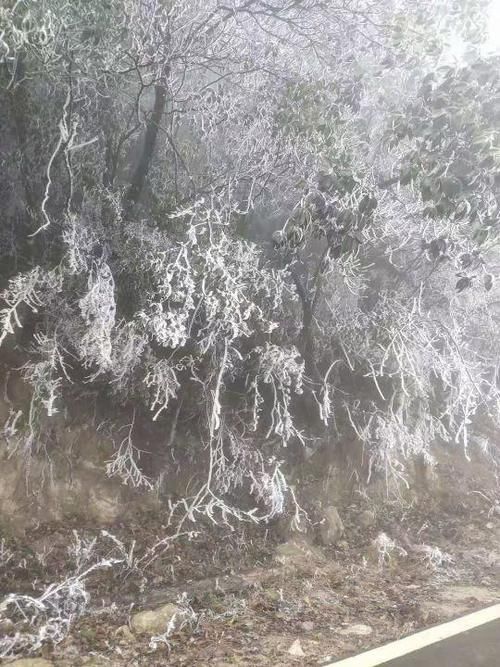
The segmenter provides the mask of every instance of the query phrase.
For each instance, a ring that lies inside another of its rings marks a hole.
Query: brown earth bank
[[[241,525],[234,529],[195,524],[196,533],[168,542],[153,560],[142,556],[168,531],[157,512],[144,512],[125,522],[116,521],[103,532],[91,522],[84,523],[78,518],[38,525],[25,533],[24,538],[1,537],[3,559],[0,568],[1,599],[10,592],[35,596],[55,582],[65,581],[76,569],[75,559],[91,561],[129,553],[128,563],[92,572],[85,581],[89,599],[84,615],[75,618],[67,638],[55,645],[48,641],[32,656],[47,662],[19,662],[20,655],[4,659],[20,667],[54,665],[58,667],[115,665],[119,666],[262,665],[321,665],[500,600],[500,510],[492,494],[470,491],[446,509],[431,500],[411,503],[396,501],[375,504],[360,493],[341,512],[344,531],[332,545],[320,544],[322,532],[290,533],[286,540],[276,527],[259,528]],[[5,615],[0,626],[4,637],[28,630],[29,622],[14,615],[14,626]]]
[[[262,526],[206,518],[185,521],[179,535],[174,537],[177,518],[169,525],[169,503],[189,495],[207,473],[194,438],[177,435],[174,455],[165,457],[164,439],[145,427],[138,433],[141,450],[147,451],[150,470],[164,476],[154,492],[140,493],[105,475],[105,467],[114,449],[113,438],[95,426],[79,403],[66,413],[51,421],[48,446],[27,465],[0,435],[0,657],[18,667],[133,665],[321,665],[485,605],[500,598],[500,505],[496,463],[475,450],[470,461],[455,447],[434,448],[436,464],[431,470],[420,462],[407,462],[407,485],[389,487],[382,475],[366,486],[363,452],[352,442],[339,447],[326,441],[303,460],[288,463],[287,476],[305,513],[297,526],[293,514]],[[23,385],[5,377],[4,399],[0,401],[0,418],[4,423],[26,399]],[[184,453],[187,465],[171,467]],[[127,414],[119,415],[125,425]]]

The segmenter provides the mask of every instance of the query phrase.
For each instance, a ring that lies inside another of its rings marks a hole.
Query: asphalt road
[[[427,629],[358,655],[332,663],[328,667],[423,667],[500,667],[500,604],[496,604],[437,626]]]
[[[442,641],[431,645],[391,661],[382,663],[384,667],[500,667],[500,620],[491,622]]]

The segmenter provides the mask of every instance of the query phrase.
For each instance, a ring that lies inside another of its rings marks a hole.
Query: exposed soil
[[[345,539],[334,547],[317,546],[298,535],[280,546],[276,530],[242,528],[237,531],[203,528],[198,535],[177,540],[145,570],[106,569],[90,576],[88,585],[91,612],[75,622],[67,639],[55,646],[47,645],[37,653],[59,666],[102,665],[132,666],[253,665],[279,666],[324,664],[500,600],[500,517],[483,496],[469,496],[466,503],[445,514],[431,507],[404,508],[397,504],[380,507],[372,521],[366,521],[367,502],[353,505],[344,511]],[[93,557],[116,554],[112,542],[92,526],[66,520],[63,524],[40,526],[22,542],[5,538],[4,545],[14,554],[0,570],[0,593],[23,592],[31,595],[67,575],[71,562],[67,552],[77,525],[80,539],[100,538]],[[190,615],[185,625],[153,650],[148,636],[135,636],[126,627],[133,612],[178,600],[184,591]],[[125,525],[118,524],[108,530],[129,547],[135,539],[137,556],[166,531],[154,515],[143,515]],[[399,545],[384,559],[372,543],[383,531]],[[303,656],[288,653],[298,638]],[[439,563],[439,553],[451,555],[453,561]],[[438,547],[433,559],[423,545]],[[3,632],[15,632],[5,622]]]

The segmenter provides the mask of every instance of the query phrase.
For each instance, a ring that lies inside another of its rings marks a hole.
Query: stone
[[[275,559],[280,565],[288,569],[297,569],[305,572],[319,567],[323,565],[326,560],[320,550],[309,544],[304,538],[298,537],[278,545],[276,550]]]
[[[300,657],[304,657],[305,655],[304,651],[303,650],[299,639],[298,639],[293,642],[293,643],[288,650],[288,653],[293,656]]]
[[[134,640],[134,637],[130,629],[127,625],[123,625],[119,627],[118,627],[116,631],[115,632],[115,636],[118,638],[123,640],[127,642],[130,642]]]
[[[144,634],[153,635],[165,633],[169,625],[181,610],[174,604],[169,603],[153,610],[148,610],[134,614],[131,619],[131,630],[137,634]]]
[[[44,659],[38,658],[27,658],[25,659],[20,659],[13,662],[9,663],[9,667],[54,667],[54,663]]]
[[[354,624],[341,629],[338,632],[343,635],[350,636],[367,636],[372,634],[373,630],[370,626],[363,624]]]
[[[13,622],[9,619],[5,618],[0,620],[0,636],[2,635],[6,635],[12,633],[13,633],[15,626]]]
[[[366,529],[373,528],[376,524],[376,515],[374,511],[370,510],[365,510],[359,515],[358,522],[360,526]]]
[[[314,622],[310,621],[305,621],[301,623],[301,627],[304,631],[308,632],[312,632],[314,629]]]
[[[324,514],[324,518],[320,526],[320,533],[323,544],[331,546],[336,545],[341,539],[344,533],[344,525],[336,507],[334,506],[325,507]]]
[[[285,562],[289,560],[296,560],[301,559],[309,553],[309,545],[299,540],[290,540],[279,545],[276,550],[276,559],[280,562]]]

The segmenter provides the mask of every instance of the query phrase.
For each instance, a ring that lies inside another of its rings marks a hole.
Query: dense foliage
[[[495,426],[499,418],[497,253],[500,173],[499,128],[500,79],[498,57],[480,52],[486,2],[454,2],[275,0],[7,0],[0,9],[0,135],[2,162],[0,244],[2,295],[0,342],[25,350],[24,376],[34,389],[29,414],[13,413],[5,429],[11,448],[28,456],[44,446],[43,424],[62,407],[69,388],[81,386],[114,395],[170,428],[169,447],[184,419],[196,417],[201,450],[209,452],[209,474],[193,497],[182,501],[189,517],[195,510],[266,519],[283,511],[288,486],[280,465],[288,449],[356,437],[366,446],[369,473],[404,480],[404,460],[417,455],[431,463],[434,441],[457,442],[467,450],[480,423]],[[132,428],[107,469],[134,485],[151,484],[138,467]],[[226,495],[242,485],[251,491],[261,509],[245,512],[227,504]],[[459,41],[466,56],[452,56],[451,47]]]

